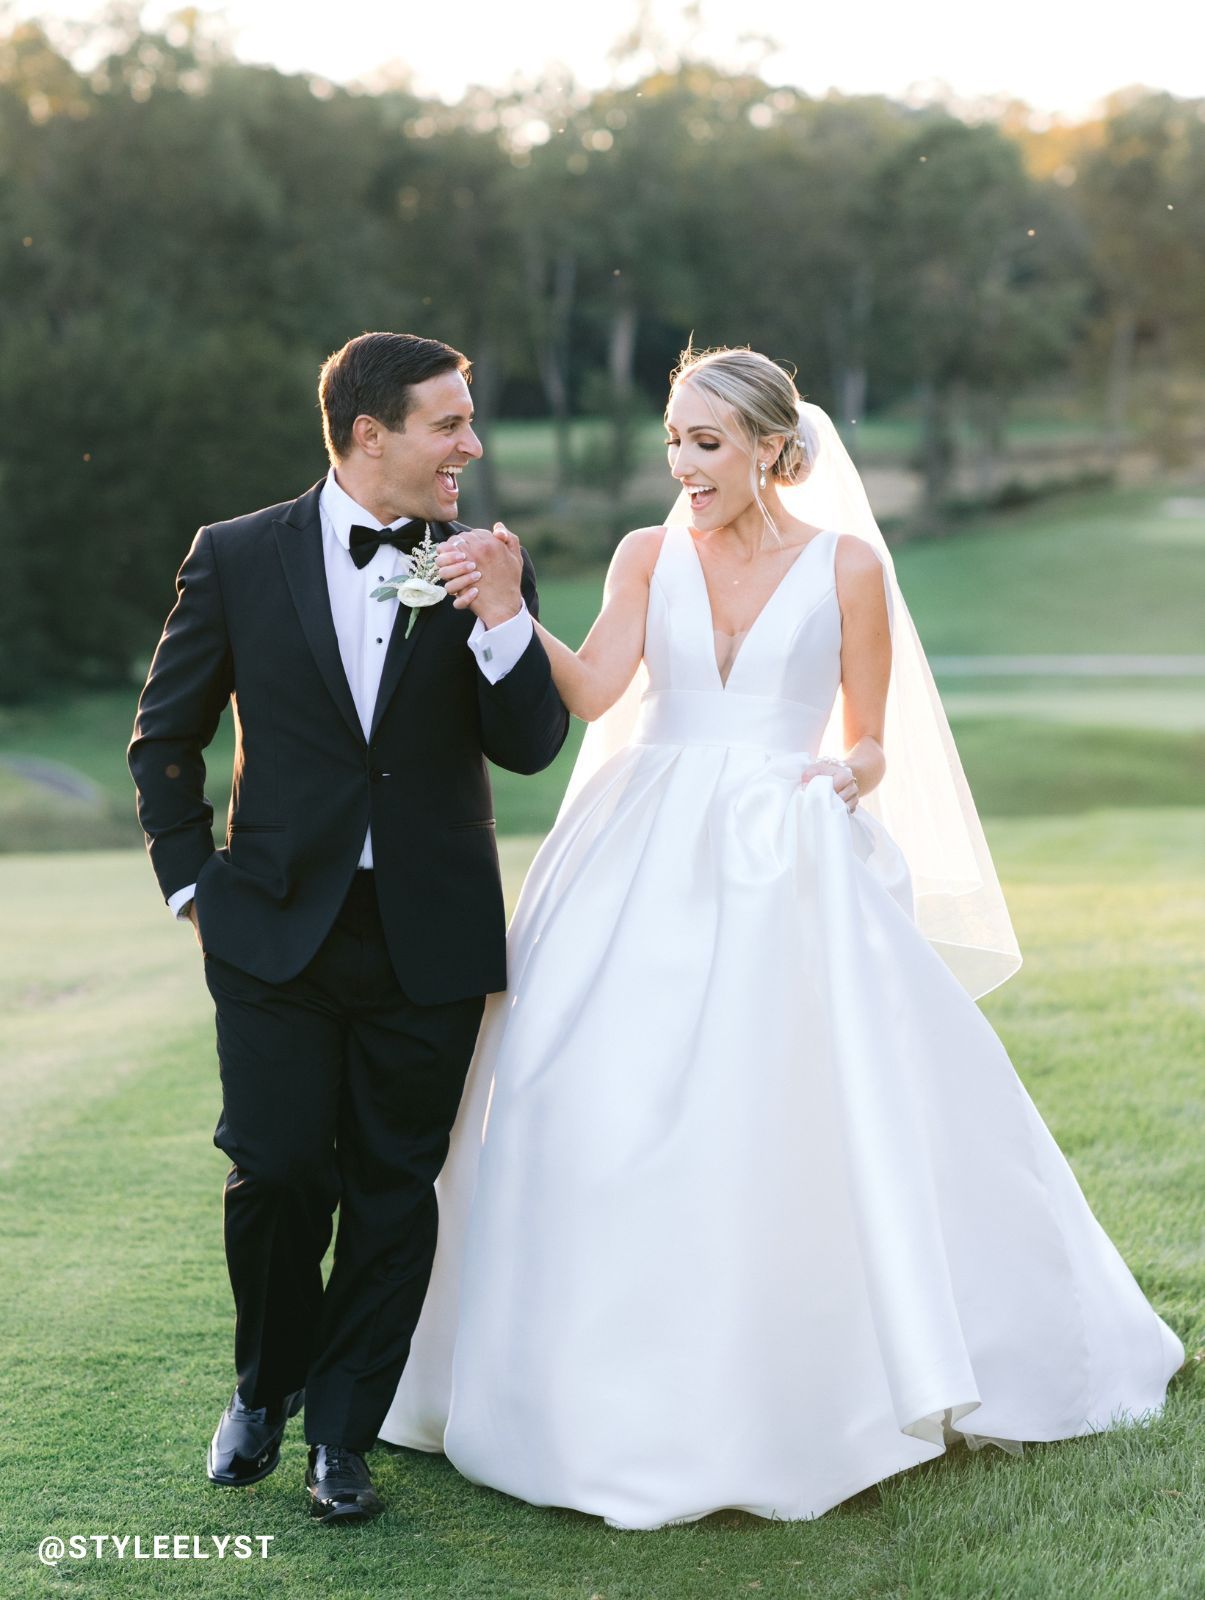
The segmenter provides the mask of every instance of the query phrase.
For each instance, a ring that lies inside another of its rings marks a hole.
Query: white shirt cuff
[[[195,883],[172,893],[167,902],[167,907],[178,920],[188,920],[184,908],[194,899],[196,886]]]
[[[481,619],[477,619],[467,641],[476,658],[481,671],[491,684],[497,683],[514,667],[528,646],[534,630],[533,618],[524,604],[515,616],[487,630]]]

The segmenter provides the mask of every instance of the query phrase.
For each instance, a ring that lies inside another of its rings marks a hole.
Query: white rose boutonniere
[[[424,539],[415,549],[410,559],[409,572],[396,574],[386,583],[372,591],[372,597],[382,601],[396,597],[400,604],[410,607],[410,614],[404,638],[409,638],[420,610],[438,603],[447,597],[447,591],[438,580],[437,551],[428,526]]]

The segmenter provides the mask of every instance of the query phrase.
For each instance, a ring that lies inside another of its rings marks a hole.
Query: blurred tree
[[[154,630],[171,603],[171,579],[199,525],[290,496],[320,477],[325,464],[315,428],[297,428],[313,386],[313,361],[263,327],[234,325],[196,334],[162,318],[152,305],[134,303],[74,318],[70,339],[57,338],[40,318],[7,333],[3,343],[0,400],[5,516],[0,528],[6,614],[0,636],[0,678],[9,699],[64,681],[121,682],[154,645]]]
[[[700,271],[706,271],[706,250],[698,241],[706,226],[697,199],[707,188],[699,154],[700,131],[723,117],[726,97],[715,92],[721,77],[712,69],[690,67],[675,75],[657,74],[625,90],[596,95],[566,161],[589,200],[588,218],[579,214],[578,235],[584,246],[581,268],[587,342],[600,352],[589,392],[589,408],[607,418],[609,439],[598,455],[592,476],[605,489],[613,532],[627,527],[622,497],[632,470],[635,427],[648,411],[649,398],[638,391],[637,368],[640,334],[651,318],[680,322],[695,298]],[[664,392],[653,397],[657,408],[664,404]]]
[[[42,123],[55,116],[86,116],[90,99],[86,82],[70,62],[51,42],[43,26],[35,21],[23,21],[14,25],[9,33],[0,36],[0,81],[5,97],[19,105],[33,123]]]
[[[553,513],[563,514],[574,474],[571,427],[574,404],[572,355],[583,259],[597,246],[593,230],[598,217],[583,177],[588,167],[579,141],[584,130],[583,99],[549,84],[538,88],[528,100],[527,137],[536,141],[523,152],[514,189],[527,333],[532,356],[553,424],[554,460]]]
[[[714,269],[702,275],[697,296],[710,337],[724,342],[751,343],[773,356],[794,358],[801,391],[849,420],[864,416],[874,355],[874,313],[882,275],[893,270],[891,243],[878,207],[877,174],[907,136],[908,123],[888,102],[874,98],[813,102],[787,88],[772,90],[756,80],[747,85],[739,121],[715,147],[701,237]]]
[[[1162,400],[1150,420],[1152,435],[1165,457],[1175,461],[1182,455],[1181,419],[1175,408],[1175,384],[1165,378],[1186,363],[1200,363],[1205,347],[1205,100],[1187,101],[1148,91],[1132,91],[1112,97],[1102,118],[1083,127],[1069,156],[1067,188],[1092,241],[1100,288],[1096,342],[1107,349],[1106,413],[1113,444],[1120,445],[1130,419],[1136,361],[1143,350],[1161,375],[1156,391]]]
[[[314,386],[320,358],[366,315],[385,326],[406,320],[390,259],[390,235],[373,189],[382,111],[373,101],[340,93],[324,104],[303,80],[188,56],[187,46],[146,34],[126,43],[74,89],[46,47],[7,56],[17,81],[0,83],[0,211],[13,219],[0,247],[6,292],[0,305],[0,472],[6,507],[0,550],[9,577],[0,654],[0,691],[10,698],[63,678],[119,680],[149,647],[170,595],[170,579],[197,525],[299,492],[324,470]],[[58,575],[87,572],[87,605],[70,609],[66,641]],[[49,81],[71,111],[43,116],[38,86]],[[358,143],[373,160],[348,164],[344,151]]]
[[[876,184],[876,222],[891,265],[882,275],[875,313],[879,359],[898,382],[915,384],[922,410],[921,465],[927,518],[937,519],[949,491],[956,453],[955,408],[973,395],[968,418],[990,437],[1010,393],[1056,368],[1071,350],[1086,288],[1072,260],[1073,242],[1046,193],[1025,171],[1019,150],[992,125],[969,126],[949,116],[931,116],[881,167]]]
[[[403,108],[399,128],[378,159],[378,181],[392,238],[391,255],[417,306],[410,318],[413,330],[442,338],[462,349],[473,361],[472,384],[477,426],[487,450],[482,460],[466,478],[462,513],[474,521],[492,523],[500,513],[495,456],[488,442],[506,373],[522,360],[524,299],[519,271],[521,248],[514,212],[515,172],[501,136],[500,114],[492,98],[478,90],[456,108],[433,112],[413,104]]]

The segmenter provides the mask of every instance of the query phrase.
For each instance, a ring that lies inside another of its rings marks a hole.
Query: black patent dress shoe
[[[324,1523],[365,1521],[382,1513],[384,1506],[373,1485],[369,1469],[362,1454],[348,1447],[318,1444],[310,1446],[305,1482],[311,1501],[311,1516]]]
[[[211,1440],[207,1457],[207,1476],[211,1482],[224,1486],[240,1486],[255,1483],[269,1475],[278,1465],[281,1441],[288,1420],[300,1411],[304,1402],[304,1390],[295,1392],[273,1407],[248,1408],[236,1389]]]

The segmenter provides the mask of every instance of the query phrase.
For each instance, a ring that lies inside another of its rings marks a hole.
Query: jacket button
[[[390,774],[375,767],[370,769],[369,773],[370,781],[377,783],[390,777]]]

